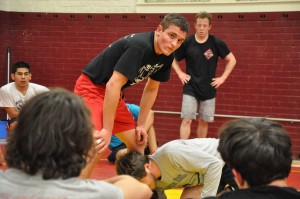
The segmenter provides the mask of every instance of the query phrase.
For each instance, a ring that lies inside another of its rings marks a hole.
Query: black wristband
[[[8,125],[10,126],[13,122],[17,121],[17,117],[13,117],[15,118],[10,118],[12,119],[8,120]]]

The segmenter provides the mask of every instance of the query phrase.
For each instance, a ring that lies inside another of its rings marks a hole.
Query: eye
[[[175,39],[176,37],[176,35],[174,34],[169,34],[169,36],[171,39]]]
[[[183,43],[184,41],[184,39],[178,39],[178,43]]]

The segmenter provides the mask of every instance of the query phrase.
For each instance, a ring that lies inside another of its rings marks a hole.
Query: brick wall
[[[229,115],[295,119],[300,120],[300,12],[274,12],[272,13],[217,13],[213,15],[213,22],[212,33],[226,41],[239,62],[227,81],[218,91],[217,100],[216,114]],[[111,42],[129,33],[148,31],[154,30],[164,14],[73,14],[0,12],[0,85],[6,84],[7,46],[11,48],[11,63],[21,60],[29,62],[32,66],[33,77],[31,81],[50,87],[63,87],[71,91],[81,70],[88,62]],[[176,74],[172,72],[170,81],[162,84],[153,110],[180,112],[181,104],[182,86]],[[160,145],[170,140],[179,138],[179,127],[181,121],[178,114],[168,114],[156,113],[155,125],[158,139]],[[297,157],[300,152],[300,122],[281,122],[289,132],[293,141],[293,151]],[[129,88],[125,92],[127,101],[133,103],[139,103],[144,82]],[[217,137],[217,130],[222,123],[230,119],[225,117],[216,117],[216,121],[209,126],[209,136]],[[194,14],[183,14],[190,20],[193,34],[193,20]],[[224,70],[224,62],[220,60],[218,68],[218,75]],[[194,132],[196,126],[194,122],[193,127]]]

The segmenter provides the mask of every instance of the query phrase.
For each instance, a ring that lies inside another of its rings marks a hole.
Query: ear
[[[15,74],[13,73],[11,73],[11,79],[14,80],[15,80]]]
[[[246,183],[245,182],[242,177],[237,170],[233,168],[232,171],[233,174],[236,182],[238,184],[239,188],[244,188]]]
[[[30,81],[32,77],[32,73],[30,71],[29,76],[29,81]]]
[[[156,32],[159,36],[163,30],[162,26],[160,25],[158,25],[156,29]]]
[[[151,170],[151,166],[150,163],[146,163],[144,166],[146,172],[149,173],[147,172]]]
[[[209,31],[212,27],[212,24],[211,26],[210,24],[208,29]]]

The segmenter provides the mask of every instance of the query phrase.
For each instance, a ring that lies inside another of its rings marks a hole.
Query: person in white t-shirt
[[[10,120],[8,121],[11,126],[15,122],[20,110],[26,102],[32,97],[38,94],[49,90],[47,87],[33,83],[30,83],[32,76],[30,69],[30,65],[26,62],[20,61],[13,65],[11,74],[11,78],[14,82],[9,83],[1,87],[0,92],[1,101],[0,102],[0,107],[2,107],[8,115]]]
[[[8,122],[8,126],[7,130],[11,130],[16,124],[17,117],[20,110],[26,102],[32,97],[38,94],[50,90],[46,87],[41,85],[35,84],[30,82],[32,75],[30,69],[30,65],[25,62],[21,61],[16,63],[12,67],[11,78],[14,82],[9,83],[1,87],[0,92],[0,107],[7,113],[9,118]],[[0,149],[0,165],[4,165],[5,163],[2,153]]]

